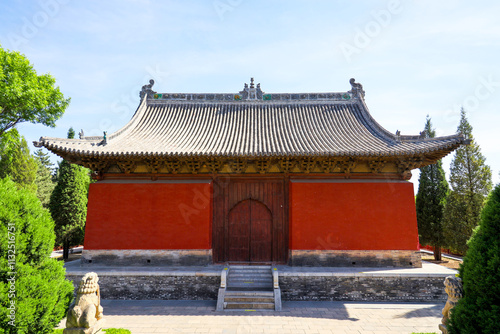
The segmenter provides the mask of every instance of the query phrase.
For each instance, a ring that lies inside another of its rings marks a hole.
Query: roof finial
[[[149,79],[149,84],[143,86],[142,89],[139,94],[141,99],[145,96],[148,96],[156,94],[156,92],[152,90],[152,87],[154,84],[155,83],[153,79]]]
[[[364,92],[363,87],[360,83],[356,83],[354,78],[351,78],[350,81],[349,81],[352,87],[351,91],[350,91],[353,95],[355,97],[359,97],[364,98],[365,94],[365,90]]]
[[[255,88],[254,83],[254,79],[255,78],[251,77],[250,84],[250,88]]]

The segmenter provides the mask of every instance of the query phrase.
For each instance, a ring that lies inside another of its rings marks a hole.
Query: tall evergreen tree
[[[19,188],[26,188],[32,191],[36,191],[36,186],[35,182],[37,171],[37,164],[35,159],[30,153],[27,143],[24,137],[20,135],[18,131],[14,128],[0,135],[0,178],[8,177],[16,183]]]
[[[48,207],[50,201],[50,197],[55,186],[52,173],[54,164],[51,162],[48,154],[39,149],[34,154],[38,165],[38,169],[36,178],[37,192],[37,196],[44,207]]]
[[[434,257],[436,261],[441,261],[441,248],[444,244],[444,237],[443,214],[449,189],[442,166],[442,162],[438,161],[437,163],[420,168],[419,186],[416,198],[416,209],[420,243],[434,246]],[[435,131],[432,127],[431,120],[427,115],[424,131],[426,138],[431,138],[435,137]]]
[[[86,216],[88,188],[90,180],[89,174],[87,169],[78,165],[72,164],[65,160],[60,163],[58,180],[50,199],[49,208],[55,223],[56,239],[56,244],[63,246],[63,258],[68,259],[70,246],[78,245],[83,241]],[[72,127],[68,133],[68,139],[75,135]]]
[[[464,297],[458,302],[451,315],[450,333],[458,334],[463,333],[475,333],[496,334],[500,333],[500,214],[500,185],[497,185],[489,197],[487,203],[482,212],[480,224],[474,231],[473,237],[469,240],[469,247],[459,274],[462,279],[464,290]]]
[[[466,139],[470,140],[470,145],[464,146],[458,148],[452,161],[450,169],[450,182],[452,190],[448,199],[445,209],[445,237],[447,245],[452,249],[460,253],[465,254],[467,247],[467,242],[471,236],[474,228],[478,225],[480,217],[480,213],[484,205],[485,199],[492,187],[492,176],[490,167],[485,164],[485,158],[481,153],[479,145],[476,143],[472,134],[472,128],[467,119],[465,110],[462,107],[461,114],[461,119],[458,128],[458,132],[462,133]]]

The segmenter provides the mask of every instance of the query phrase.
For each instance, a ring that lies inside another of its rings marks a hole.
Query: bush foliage
[[[41,334],[50,333],[63,317],[72,298],[73,288],[71,282],[65,280],[65,271],[62,263],[50,258],[55,236],[53,230],[54,224],[48,211],[43,208],[35,193],[25,189],[18,189],[15,183],[9,179],[0,179],[0,333],[18,334],[33,333]],[[9,240],[15,239],[15,262],[12,261],[12,244]],[[15,318],[9,317],[12,301],[14,301]],[[15,290],[11,289],[11,281],[15,282]]]
[[[481,214],[481,221],[468,244],[469,248],[459,272],[462,279],[464,288],[464,296],[453,310],[450,323],[450,333],[454,334],[463,333],[485,333],[496,334],[500,333],[500,185],[498,185],[490,195],[486,205]]]

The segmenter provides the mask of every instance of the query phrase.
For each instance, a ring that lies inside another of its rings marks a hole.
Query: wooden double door
[[[287,227],[285,223],[285,207],[284,184],[283,180],[269,179],[262,180],[248,179],[233,179],[226,180],[217,180],[214,184],[214,213],[213,236],[213,256],[215,262],[252,263],[285,263],[287,252]]]
[[[248,199],[240,202],[229,211],[228,220],[228,258],[227,260],[231,262],[272,262],[272,213],[263,203],[252,199]]]

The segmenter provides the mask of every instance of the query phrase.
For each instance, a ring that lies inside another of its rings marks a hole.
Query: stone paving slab
[[[445,304],[409,303],[366,303],[344,302],[284,302],[282,312],[266,311],[249,311],[215,312],[216,301],[188,301],[142,300],[138,301],[124,300],[102,300],[106,322],[105,328],[126,328],[135,333],[210,333],[233,334],[256,333],[271,333],[350,334],[409,334],[413,332],[436,332],[441,319],[441,311]],[[65,319],[58,328],[64,328]]]
[[[459,271],[424,261],[422,261],[422,268],[408,268],[386,267],[377,268],[373,267],[296,267],[281,265],[277,266],[280,276],[360,276],[383,277],[438,277],[450,275],[455,275]]]

